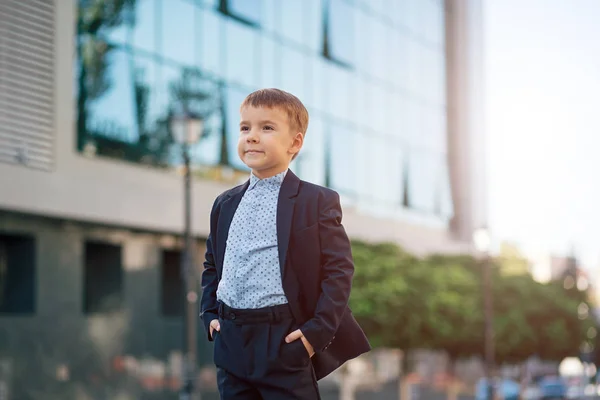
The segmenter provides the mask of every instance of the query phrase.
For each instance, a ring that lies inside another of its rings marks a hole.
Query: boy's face
[[[238,154],[240,158],[253,172],[259,178],[266,178],[284,171],[288,168],[292,158],[301,148],[303,143],[303,135],[299,132],[292,132],[290,127],[289,118],[286,112],[276,107],[272,108],[245,106],[241,110],[240,134],[238,144]]]

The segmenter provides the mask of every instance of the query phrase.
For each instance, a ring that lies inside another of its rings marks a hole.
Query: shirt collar
[[[267,178],[263,179],[257,178],[252,172],[250,176],[250,181],[249,185],[248,190],[255,188],[260,181],[264,186],[280,188],[286,175],[288,170],[286,170],[274,176]]]

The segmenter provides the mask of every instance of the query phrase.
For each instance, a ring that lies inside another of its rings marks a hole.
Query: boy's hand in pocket
[[[211,338],[215,339],[214,338],[214,331],[220,332],[220,324],[218,319],[213,319],[210,323],[210,332]]]

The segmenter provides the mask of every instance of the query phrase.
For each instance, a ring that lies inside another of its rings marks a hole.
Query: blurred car
[[[541,397],[541,392],[540,388],[536,385],[530,385],[526,387],[523,390],[522,396],[523,400],[540,400],[542,396]]]
[[[498,380],[492,381],[494,389],[494,393],[504,400],[519,400],[520,385],[516,382],[512,380],[508,379]],[[489,389],[487,379],[483,378],[478,381],[476,388],[476,400],[489,400]],[[539,396],[538,398],[530,400],[538,400]]]
[[[566,383],[561,377],[555,376],[547,376],[540,379],[538,384],[540,391],[540,398],[546,400],[562,399],[566,399],[567,395],[568,387]]]

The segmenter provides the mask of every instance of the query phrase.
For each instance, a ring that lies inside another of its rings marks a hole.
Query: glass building
[[[99,8],[97,2],[80,0],[77,26],[75,84],[78,150],[88,155],[116,157],[162,169],[180,163],[167,124],[172,115],[183,107],[204,117],[206,134],[194,148],[194,162],[199,169],[214,168],[247,171],[236,155],[240,103],[249,92],[264,87],[279,87],[298,96],[309,109],[310,121],[303,151],[291,167],[301,178],[339,191],[346,207],[355,207],[361,213],[426,221],[445,226],[452,212],[447,155],[445,31],[443,0],[138,0],[130,2],[107,2]]]
[[[239,106],[244,96],[259,88],[278,87],[297,95],[309,109],[310,121],[304,147],[291,169],[306,180],[331,187],[342,195],[345,227],[350,237],[375,242],[395,242],[414,255],[469,252],[471,232],[485,220],[482,159],[484,146],[479,122],[480,88],[481,0],[0,0],[0,397],[27,399],[44,392],[44,398],[117,398],[125,393],[131,398],[175,399],[182,382],[183,287],[180,268],[183,244],[184,206],[181,151],[172,139],[170,120],[185,109],[203,117],[205,134],[193,149],[192,222],[196,266],[201,271],[212,203],[219,194],[248,177],[248,171],[237,157]],[[210,343],[198,337],[198,377],[206,399],[218,398]]]

